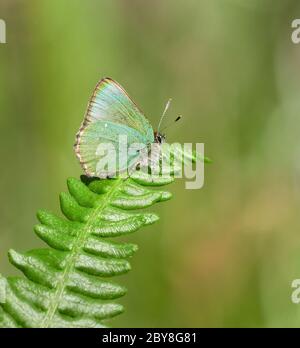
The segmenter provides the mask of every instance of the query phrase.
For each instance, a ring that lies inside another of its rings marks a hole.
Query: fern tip
[[[46,211],[42,209],[40,209],[36,212],[36,216],[39,221],[42,222],[42,220],[46,213]]]
[[[17,261],[20,261],[20,254],[18,252],[13,249],[9,249],[8,252],[8,258],[10,263],[14,265],[15,265],[20,262]]]
[[[157,214],[151,213],[148,213],[144,214],[144,221],[146,225],[155,223],[155,222],[159,220],[159,216]]]
[[[161,197],[161,201],[163,201],[170,200],[172,197],[172,193],[165,191],[166,192],[162,192]]]

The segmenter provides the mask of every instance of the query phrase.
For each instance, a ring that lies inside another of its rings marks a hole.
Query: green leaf
[[[41,210],[36,214],[40,223],[33,228],[35,232],[49,247],[20,253],[11,249],[8,254],[10,262],[23,273],[26,277],[4,277],[0,275],[0,327],[48,328],[53,327],[104,327],[106,320],[123,312],[123,306],[115,301],[126,293],[126,288],[109,280],[112,277],[127,273],[131,268],[128,260],[138,250],[135,244],[112,242],[110,238],[126,235],[155,222],[159,219],[157,215],[139,210],[170,199],[171,193],[155,188],[171,183],[175,178],[162,172],[157,176],[152,176],[142,171],[137,171],[128,178],[107,179],[103,180],[82,176],[80,180],[73,178],[67,180],[68,193],[60,193],[60,205],[65,219],[47,211]],[[165,155],[170,154],[175,171],[176,167],[175,163],[180,163],[185,158],[194,162],[198,159],[208,163],[208,159],[195,152],[188,154],[172,148]]]
[[[149,175],[137,172],[130,179],[108,179],[104,180],[82,177],[81,181],[74,178],[67,179],[68,193],[61,193],[60,198],[61,209],[66,218],[62,218],[43,210],[39,211],[37,216],[40,223],[34,227],[35,233],[50,247],[21,253],[13,250],[9,250],[9,260],[17,268],[24,273],[25,277],[0,277],[0,327],[37,327],[41,328],[58,327],[105,327],[105,320],[113,317],[123,312],[123,306],[114,301],[126,293],[126,289],[109,279],[128,272],[131,268],[128,260],[138,250],[135,244],[113,242],[107,238],[122,236],[136,231],[140,228],[155,223],[158,219],[157,215],[136,210],[149,207],[156,203],[165,201],[171,198],[171,193],[160,190],[154,190],[152,186],[161,186],[172,182],[174,178],[158,177],[153,179]]]

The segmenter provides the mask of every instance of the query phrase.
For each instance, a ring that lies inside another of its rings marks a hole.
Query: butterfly
[[[76,136],[76,142],[74,146],[75,152],[86,175],[92,177],[97,177],[102,178],[111,177],[127,171],[132,168],[136,168],[142,163],[145,156],[149,151],[149,146],[153,144],[161,145],[165,140],[165,135],[153,130],[152,126],[143,113],[128,95],[124,88],[111,78],[103,78],[98,82],[90,99],[84,119]],[[111,171],[100,164],[105,156],[111,158],[117,156],[116,164]],[[126,137],[126,141],[120,142],[120,137]],[[128,152],[126,156],[121,154],[124,150]]]

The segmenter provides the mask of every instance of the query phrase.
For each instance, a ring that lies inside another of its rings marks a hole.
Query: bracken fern
[[[123,306],[114,301],[126,293],[126,288],[106,279],[130,271],[129,258],[136,252],[137,246],[133,244],[112,242],[107,238],[122,236],[136,231],[141,227],[154,223],[158,218],[157,214],[130,211],[148,207],[171,198],[170,192],[152,189],[152,187],[166,185],[173,181],[173,176],[154,176],[136,171],[130,178],[124,179],[120,178],[103,180],[82,176],[80,180],[71,177],[67,182],[69,193],[61,193],[60,198],[61,209],[67,220],[44,210],[37,213],[40,224],[34,227],[36,233],[50,248],[37,249],[22,253],[10,249],[8,258],[12,264],[24,273],[25,277],[0,277],[0,327],[37,327],[41,328],[60,327],[105,327],[104,321],[123,312]]]
[[[103,327],[102,321],[123,312],[123,306],[112,301],[126,294],[126,288],[106,280],[107,278],[123,274],[130,270],[130,263],[126,260],[136,252],[137,246],[133,244],[109,242],[106,238],[121,236],[135,231],[158,220],[158,216],[152,213],[134,213],[129,211],[147,207],[171,198],[171,194],[165,191],[149,190],[146,186],[157,186],[169,183],[174,179],[161,177],[154,180],[149,176],[137,173],[128,179],[89,180],[84,176],[81,181],[71,177],[67,182],[69,193],[61,193],[60,198],[61,209],[67,220],[46,211],[39,211],[37,215],[41,224],[36,226],[34,230],[39,237],[48,244],[50,248],[37,249],[23,253],[9,250],[9,261],[25,274],[26,278],[18,277],[0,278],[0,327]]]

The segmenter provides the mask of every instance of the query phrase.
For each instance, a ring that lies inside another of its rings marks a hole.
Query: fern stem
[[[81,248],[90,232],[90,227],[94,222],[95,218],[99,216],[104,209],[106,208],[110,201],[116,193],[124,181],[121,179],[116,179],[114,184],[110,191],[105,194],[105,198],[101,204],[96,208],[88,219],[86,224],[79,234],[75,243],[74,248],[68,257],[65,269],[60,282],[57,285],[57,289],[53,297],[46,314],[40,326],[42,328],[48,328],[51,324],[53,318],[57,310],[58,305],[61,299],[68,280],[68,278],[74,267],[75,262]]]

